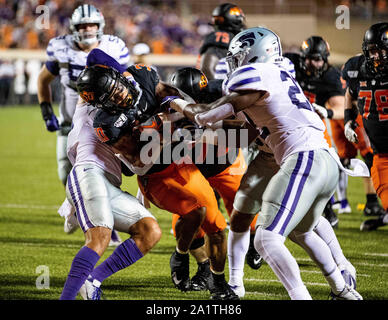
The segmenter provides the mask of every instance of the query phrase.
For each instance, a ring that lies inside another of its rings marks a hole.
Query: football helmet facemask
[[[87,102],[97,107],[102,108],[111,112],[121,112],[128,109],[133,108],[139,94],[134,85],[129,81],[118,71],[113,68],[102,65],[94,65],[84,69],[79,76],[77,80],[77,89],[82,99]]]
[[[70,30],[73,35],[74,41],[86,45],[90,45],[100,40],[103,34],[103,30],[105,25],[105,21],[103,16],[101,12],[97,8],[89,4],[85,4],[81,5],[75,9],[70,19]],[[79,26],[86,24],[98,24],[98,30],[95,32],[79,32]]]
[[[384,22],[385,23],[378,23],[371,26],[366,32],[363,40],[362,49],[364,55],[366,60],[366,66],[368,72],[374,75],[384,75],[388,74],[388,23]]]
[[[311,36],[303,42],[300,49],[302,58],[302,69],[306,74],[308,76],[317,77],[319,78],[328,67],[328,57],[330,54],[330,50],[329,45],[322,37],[318,36]],[[323,61],[323,63],[319,63],[319,61]]]
[[[253,27],[245,30],[237,34],[230,43],[226,59],[229,66],[230,72],[232,72],[240,66],[252,63],[274,63],[282,59],[282,51],[280,39],[277,34],[270,30],[262,27]]]
[[[223,3],[214,9],[212,13],[212,21],[211,25],[213,25],[216,30],[231,31],[234,35],[246,28],[245,16],[241,8],[234,4],[230,3]]]

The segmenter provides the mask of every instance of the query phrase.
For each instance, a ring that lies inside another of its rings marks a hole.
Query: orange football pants
[[[378,196],[381,199],[383,208],[388,212],[388,154],[387,153],[383,154],[375,154],[373,158],[373,165],[371,169],[371,175],[374,187]]]
[[[224,230],[227,226],[225,218],[219,210],[213,189],[196,166],[193,164],[179,164],[173,163],[162,171],[143,176],[138,176],[138,184],[144,196],[155,205],[162,209],[182,216],[202,207],[206,207],[206,216],[199,233],[204,237],[204,233],[209,234]]]

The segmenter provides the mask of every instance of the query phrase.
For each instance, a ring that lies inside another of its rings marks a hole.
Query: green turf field
[[[17,299],[58,299],[60,295],[73,258],[83,244],[83,233],[79,230],[69,236],[63,232],[63,219],[55,212],[65,197],[64,189],[57,177],[55,153],[56,135],[45,130],[38,105],[34,107],[14,107],[0,108],[0,175],[1,179],[0,192],[0,300]],[[353,213],[340,216],[339,228],[336,232],[345,254],[358,270],[358,289],[365,299],[370,300],[388,299],[388,226],[371,233],[360,233],[359,227],[364,218],[361,211],[357,211],[357,204],[365,201],[362,178],[349,178],[350,185],[348,191]],[[170,234],[171,222],[171,214],[152,207],[152,211],[158,220],[163,232],[162,239],[150,253],[135,264],[107,279],[102,286],[106,298],[110,300],[209,299],[209,292],[199,292],[182,293],[174,289],[170,277],[169,260],[175,246],[174,237]],[[263,265],[259,270],[255,271],[245,266],[245,286],[247,293],[244,299],[265,300],[289,300],[287,293],[268,265]],[[303,250],[287,240],[286,244],[299,263],[303,280],[314,299],[327,300],[329,292],[329,287],[321,273]],[[49,287],[45,289],[38,289],[41,272],[38,266],[44,266],[49,272]],[[123,189],[135,195],[138,187],[134,178],[124,178]],[[196,263],[191,259],[191,276],[196,272]],[[109,248],[103,258],[111,254],[113,249]],[[122,239],[126,238],[126,234],[121,234]]]

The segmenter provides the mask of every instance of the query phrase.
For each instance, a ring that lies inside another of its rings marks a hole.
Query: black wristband
[[[345,109],[344,114],[344,123],[345,125],[348,121],[352,121],[356,120],[358,113],[357,111],[352,108],[353,109]]]
[[[41,102],[40,105],[42,116],[45,121],[50,120],[53,113],[54,113],[52,107],[51,103],[47,102]]]
[[[327,109],[327,118],[332,119],[334,114],[333,110],[329,109]]]

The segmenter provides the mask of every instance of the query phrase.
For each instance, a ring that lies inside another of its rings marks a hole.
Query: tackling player
[[[58,176],[64,186],[66,185],[67,177],[72,167],[66,153],[68,132],[69,133],[76,104],[79,97],[77,91],[75,82],[78,76],[85,67],[88,54],[93,48],[98,48],[106,52],[117,60],[122,66],[127,66],[129,62],[129,51],[124,42],[118,36],[103,34],[105,23],[103,15],[94,5],[84,4],[75,9],[70,19],[70,26],[71,34],[69,34],[51,39],[47,48],[47,53],[48,59],[41,69],[38,80],[38,97],[44,122],[48,131],[52,132],[57,131],[57,139],[56,154],[58,169]],[[62,93],[59,108],[59,121],[53,111],[50,84],[58,75],[60,78]],[[70,233],[74,232],[79,225],[72,223],[71,215],[64,225],[65,232]],[[116,244],[120,242],[117,232],[112,232],[112,240],[117,239]]]
[[[301,279],[297,263],[284,245],[285,238],[293,231],[306,237],[315,238],[314,242],[306,242],[305,250],[316,259],[320,259],[320,266],[331,287],[333,299],[361,300],[362,298],[355,290],[346,284],[330,253],[330,249],[312,230],[316,225],[326,204],[334,192],[339,176],[338,168],[345,170],[336,154],[328,146],[323,136],[324,125],[304,95],[298,84],[288,72],[275,64],[281,57],[281,45],[277,35],[265,28],[252,28],[239,33],[230,44],[228,58],[232,73],[224,84],[227,95],[210,104],[192,104],[175,99],[169,105],[200,125],[216,122],[242,111],[250,118],[259,131],[261,137],[271,150],[280,169],[270,180],[263,195],[262,210],[258,216],[255,246],[286,288],[292,299],[312,299]],[[241,217],[231,221],[243,225],[247,228],[251,220]],[[360,166],[364,175],[368,174],[366,165],[360,161],[355,160]],[[246,198],[247,203],[257,200]]]
[[[356,144],[360,143],[360,136],[357,132],[358,122],[357,120],[359,113],[362,117],[362,121],[373,148],[373,165],[371,169],[371,174],[375,190],[380,198],[384,209],[381,213],[378,219],[370,219],[363,222],[359,228],[363,231],[377,230],[377,228],[388,224],[388,217],[387,213],[388,205],[388,99],[388,22],[373,24],[366,32],[363,41],[362,48],[363,54],[353,57],[346,62],[342,72],[342,76],[347,85],[345,100],[345,106],[344,133],[348,140]]]

